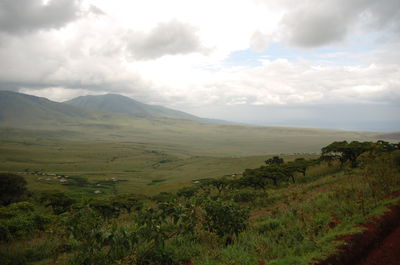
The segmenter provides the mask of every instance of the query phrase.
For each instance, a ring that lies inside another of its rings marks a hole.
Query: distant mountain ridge
[[[184,112],[171,109],[161,106],[151,105],[140,102],[125,96],[120,95],[116,94],[107,94],[103,95],[94,95],[82,96],[63,102],[66,104],[84,109],[100,110],[114,113],[125,114],[140,118],[150,118],[159,117],[181,119],[200,121],[203,120],[198,117]]]
[[[61,103],[52,101],[45,98],[9,91],[4,91],[0,90],[0,121],[2,126],[29,127],[33,125],[48,124],[54,125],[61,124],[84,124],[90,122],[108,122],[112,119],[124,119],[127,117],[148,119],[155,118],[166,118],[182,120],[188,120],[202,123],[217,124],[229,124],[229,122],[202,118],[180,111],[175,110],[160,106],[145,104],[125,96],[114,94],[109,94],[97,96],[83,96]]]
[[[55,124],[69,123],[83,120],[96,119],[94,114],[82,109],[74,107],[69,105],[51,101],[45,98],[19,93],[8,91],[0,91],[0,119],[1,125],[16,126],[18,127],[27,125],[38,124],[51,121]]]

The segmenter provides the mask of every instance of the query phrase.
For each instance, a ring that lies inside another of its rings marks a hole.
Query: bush
[[[51,216],[43,214],[35,209],[33,204],[26,202],[21,202],[17,203],[14,203],[6,207],[0,208],[0,241],[9,241],[16,238],[20,238],[30,234],[37,230],[44,230],[47,224],[51,223]]]
[[[21,176],[10,173],[0,173],[0,204],[3,205],[7,205],[13,202],[15,202],[20,201],[23,197],[27,195],[28,193],[26,186],[27,183],[23,177]]]
[[[249,216],[249,209],[240,207],[237,203],[231,202],[225,202],[219,199],[215,200],[208,200],[205,205],[205,209],[206,213],[204,226],[208,231],[216,233],[218,236],[222,237],[225,235],[229,235],[238,234],[246,229]]]
[[[58,215],[65,212],[69,210],[70,208],[76,201],[64,193],[56,190],[52,191],[45,191],[40,194],[39,198],[39,202],[43,203],[46,207],[47,207],[51,206],[54,214]]]
[[[252,202],[257,198],[257,194],[253,193],[255,192],[247,191],[239,191],[238,193],[234,194],[233,199],[236,202]]]

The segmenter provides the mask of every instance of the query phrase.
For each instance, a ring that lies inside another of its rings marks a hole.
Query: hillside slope
[[[72,106],[60,103],[54,102],[44,98],[8,91],[0,91],[0,121],[2,126],[28,127],[45,124],[54,125],[58,125],[75,122],[80,122],[99,119],[102,115],[97,115],[91,112]]]
[[[190,120],[197,121],[203,121],[203,119],[193,115],[184,112],[171,109],[161,106],[151,105],[142,103],[131,98],[116,94],[107,94],[105,95],[97,95],[81,96],[65,102],[66,104],[85,109],[100,110],[115,113],[123,114],[127,114],[134,117],[141,118],[151,118],[160,117],[169,118]]]

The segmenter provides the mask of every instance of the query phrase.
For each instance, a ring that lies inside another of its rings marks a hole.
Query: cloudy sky
[[[114,93],[126,95],[146,103],[163,105],[201,116],[254,124],[313,127],[377,131],[400,131],[400,0],[394,0],[204,0],[200,1],[184,0],[129,0],[0,0],[0,89],[16,91],[45,97],[57,101],[64,101],[80,95]]]

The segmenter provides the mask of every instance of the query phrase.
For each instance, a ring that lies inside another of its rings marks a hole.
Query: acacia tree
[[[268,185],[268,179],[261,175],[259,169],[246,169],[243,174],[243,177],[239,179],[239,183],[242,187],[243,186],[251,187],[255,189],[261,189],[265,192]]]
[[[265,160],[265,164],[270,165],[279,165],[284,163],[284,159],[279,157],[280,156],[273,156],[272,158]]]
[[[321,157],[322,160],[328,160],[338,158],[342,167],[345,162],[350,162],[353,168],[357,166],[357,159],[363,152],[369,151],[373,149],[373,144],[370,142],[363,142],[353,141],[349,143],[346,141],[339,142],[334,142],[327,146],[321,149],[322,152]]]
[[[265,178],[272,180],[273,184],[278,187],[278,181],[285,180],[291,178],[294,183],[294,173],[293,169],[285,164],[276,164],[274,165],[262,166],[259,171],[261,175]]]
[[[302,174],[304,177],[306,174],[306,172],[309,167],[313,165],[318,161],[314,160],[307,160],[304,158],[298,158],[293,161],[287,163],[288,167],[290,167],[294,172],[298,172]]]
[[[219,196],[220,194],[221,196],[222,191],[229,187],[231,185],[231,181],[228,179],[224,177],[222,178],[209,179],[203,180],[203,181],[201,185],[204,187],[205,186],[211,186],[215,188],[217,191]]]

